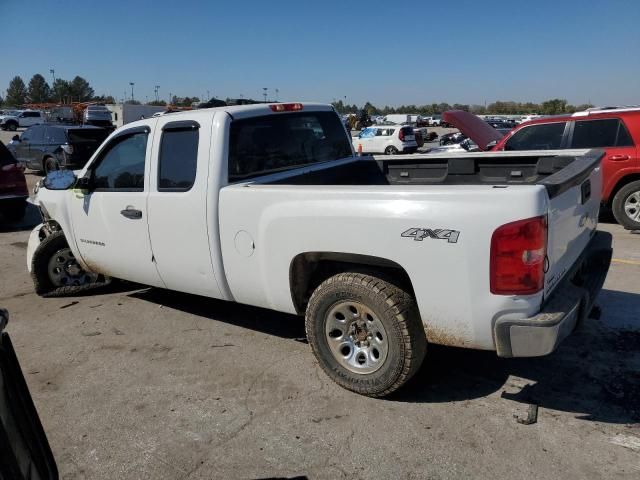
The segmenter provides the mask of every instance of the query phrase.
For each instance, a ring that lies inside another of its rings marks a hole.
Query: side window
[[[525,127],[516,132],[505,144],[505,150],[541,150],[560,149],[561,147],[563,134],[565,129],[566,122],[558,122],[556,123],[542,124]]]
[[[630,147],[634,146],[633,140],[623,120],[620,120],[619,124],[618,133],[616,144],[617,147]]]
[[[62,128],[48,127],[47,126],[45,136],[45,143],[50,144],[61,145],[67,142],[64,130]]]
[[[196,128],[181,128],[179,129],[165,129],[162,134],[159,157],[158,184],[158,191],[180,191],[182,192],[190,190],[194,183],[196,174],[199,132]]]
[[[145,131],[119,137],[112,141],[101,154],[93,170],[93,180],[96,191],[144,191],[144,173],[147,139],[148,135]]]
[[[44,140],[44,127],[38,126],[36,126],[31,129],[30,142],[33,144],[42,144]]]
[[[611,118],[613,119],[592,120],[576,121],[574,128],[571,146],[574,148],[603,148],[615,146],[618,133],[619,123],[619,119]]]
[[[381,136],[385,135],[385,130],[381,129],[377,129],[376,132],[376,136]]]
[[[33,127],[31,128],[29,128],[23,132],[20,138],[21,142],[30,142],[32,141],[33,133]]]

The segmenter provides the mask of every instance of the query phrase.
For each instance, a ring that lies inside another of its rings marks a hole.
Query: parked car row
[[[640,229],[640,107],[617,108],[612,107],[600,109],[595,108],[572,114],[548,117],[541,117],[519,125],[505,135],[498,130],[488,127],[487,123],[474,115],[460,111],[445,112],[445,117],[452,122],[466,135],[476,143],[481,150],[500,151],[550,150],[596,148],[606,151],[602,163],[603,178],[602,199],[604,205],[611,209],[618,223],[629,229]]]
[[[28,168],[47,173],[62,168],[75,169],[82,168],[109,133],[109,130],[93,126],[83,125],[40,124],[29,127],[19,138],[16,134],[8,148],[20,164]]]

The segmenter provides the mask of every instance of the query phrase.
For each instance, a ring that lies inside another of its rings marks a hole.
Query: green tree
[[[67,102],[69,102],[68,98],[71,94],[69,83],[68,81],[58,78],[60,79],[56,79],[52,86],[51,91],[51,97],[52,101],[57,102],[65,102],[65,98]]]
[[[160,100],[158,101],[154,100],[149,102],[148,101],[147,105],[154,106],[166,106],[166,102],[164,100]]]
[[[40,74],[34,74],[29,83],[28,90],[28,98],[31,103],[44,103],[49,101],[50,95],[50,88],[44,77]]]
[[[15,76],[11,81],[8,88],[6,92],[6,100],[7,105],[12,106],[17,106],[22,105],[26,103],[26,99],[27,91],[24,82],[20,76]]]
[[[92,99],[94,95],[94,91],[86,80],[80,76],[76,76],[69,84],[70,95],[71,95],[73,101],[79,101],[84,102],[88,101]]]
[[[2,106],[4,102],[2,96],[0,96],[0,107]]]
[[[543,102],[541,106],[541,113],[549,115],[559,114],[567,112],[567,101],[563,99],[554,99]]]

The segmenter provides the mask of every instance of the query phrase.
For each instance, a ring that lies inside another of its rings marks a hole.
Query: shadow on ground
[[[541,407],[573,413],[580,419],[620,424],[640,422],[640,371],[636,365],[640,364],[640,330],[616,330],[603,326],[598,320],[588,319],[580,329],[567,339],[555,353],[546,357],[523,359],[499,359],[495,353],[431,345],[423,368],[407,385],[390,398],[395,401],[433,403],[470,400],[501,392],[502,397],[521,403],[535,403]],[[259,308],[158,289],[131,292],[130,296],[203,317],[291,340],[305,341],[304,320],[300,317]],[[640,311],[640,295],[615,292],[619,300],[635,306],[628,311]],[[511,375],[523,379],[513,384]]]

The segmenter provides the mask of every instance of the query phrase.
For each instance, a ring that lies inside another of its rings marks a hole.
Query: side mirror
[[[19,135],[15,135],[12,137],[12,141],[19,142],[20,142],[20,137]]]
[[[50,190],[66,190],[72,187],[76,182],[76,177],[74,173],[70,170],[57,170],[51,172],[47,174],[43,181],[43,186]]]
[[[87,172],[84,176],[78,179],[75,185],[76,188],[81,190],[85,190],[89,191],[93,189],[93,183],[91,177],[90,172]]]
[[[495,140],[490,142],[486,145],[485,150],[488,151],[495,147],[497,145],[497,141]]]

